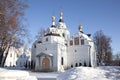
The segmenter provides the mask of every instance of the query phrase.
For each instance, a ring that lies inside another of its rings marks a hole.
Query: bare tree
[[[120,51],[118,52],[117,53],[113,55],[112,65],[116,66],[120,66]]]
[[[113,56],[115,56],[115,60],[119,60],[120,62],[120,52],[116,52],[118,53]]]
[[[100,30],[101,31],[98,31],[95,33],[93,38],[95,42],[95,47],[97,52],[97,56],[99,65],[102,65],[104,62],[105,65],[109,65],[111,60],[112,60],[112,51],[110,43],[111,45],[111,38],[107,36]]]
[[[36,37],[37,39],[42,38],[44,37],[45,33],[45,29],[41,27]]]
[[[9,46],[17,46],[22,44],[23,42],[23,37],[26,36],[27,32],[27,30],[22,23],[22,22],[24,18],[24,10],[28,7],[26,3],[26,0],[1,0],[0,3],[0,65],[3,66],[4,66],[5,61],[7,57],[9,48],[11,47]]]

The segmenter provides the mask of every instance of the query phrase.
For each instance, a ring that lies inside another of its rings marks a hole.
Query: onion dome
[[[60,22],[64,22],[62,18],[63,14],[61,10],[60,15],[59,23]]]
[[[83,29],[82,25],[79,25],[78,30],[83,33],[82,29]]]
[[[55,22],[55,18],[56,17],[52,16],[52,26],[50,27],[55,27],[56,29]]]

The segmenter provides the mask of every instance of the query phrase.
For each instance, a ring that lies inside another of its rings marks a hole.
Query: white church
[[[64,13],[60,12],[60,17],[59,21],[57,25],[55,25],[55,18],[56,17],[52,16],[52,26],[45,30],[45,34],[44,32],[43,36],[39,37],[39,39],[35,41],[32,47],[32,49],[31,60],[34,66],[34,70],[37,71],[60,71],[68,69],[74,67],[82,66],[86,66],[95,67],[96,65],[96,54],[94,46],[94,43],[90,36],[91,36],[90,34],[86,34],[82,31],[82,27],[81,25],[78,27],[79,31],[71,37],[70,36],[70,32],[65,23],[63,20],[63,14]]]

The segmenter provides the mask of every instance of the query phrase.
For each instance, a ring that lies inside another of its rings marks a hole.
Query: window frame
[[[69,45],[72,46],[73,44],[73,40],[70,40]]]
[[[79,45],[79,37],[75,37],[74,40],[74,45]]]
[[[64,60],[62,56],[61,59],[61,65],[64,65]]]
[[[84,39],[81,39],[81,45],[84,45]]]

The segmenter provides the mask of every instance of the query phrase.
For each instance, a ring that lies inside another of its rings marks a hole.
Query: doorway
[[[45,57],[44,59],[43,57],[42,64],[42,70],[45,71],[49,71],[50,69],[50,62],[49,58]]]

